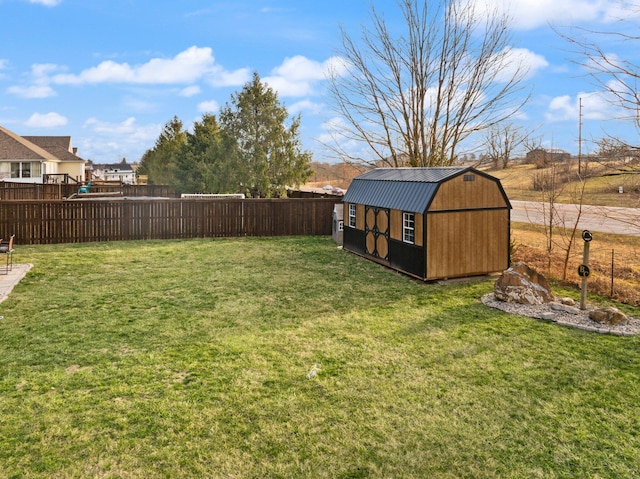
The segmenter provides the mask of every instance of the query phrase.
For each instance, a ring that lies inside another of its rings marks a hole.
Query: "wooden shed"
[[[478,170],[468,167],[439,167],[435,168],[384,168],[372,170],[354,179],[344,197],[344,221],[343,244],[345,249],[424,280],[431,280],[478,275],[501,271],[509,267],[510,228],[510,203],[498,179]]]

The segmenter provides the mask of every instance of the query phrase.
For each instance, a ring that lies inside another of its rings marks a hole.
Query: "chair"
[[[0,254],[6,254],[6,265],[4,271],[0,274],[8,274],[8,272],[12,270],[13,263],[12,254],[14,250],[13,246],[15,235],[11,235],[9,241],[3,243],[0,238]]]

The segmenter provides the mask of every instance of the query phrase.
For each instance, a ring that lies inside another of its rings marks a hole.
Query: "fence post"
[[[610,294],[611,298],[613,298],[614,292],[614,249],[612,249],[611,254],[611,289]]]

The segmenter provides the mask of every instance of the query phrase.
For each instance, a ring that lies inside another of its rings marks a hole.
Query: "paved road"
[[[592,231],[640,236],[640,209],[636,208],[608,207],[600,206],[583,205],[583,210],[578,225],[579,230],[587,229]],[[545,224],[545,208],[548,213],[548,204],[536,202],[512,201],[511,221],[538,224]],[[578,205],[572,204],[555,204],[558,215],[557,225],[561,226],[563,222],[568,227],[573,227],[578,216]]]

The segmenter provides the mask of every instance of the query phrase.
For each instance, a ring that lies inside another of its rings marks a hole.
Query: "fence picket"
[[[331,235],[333,206],[342,198],[257,199],[180,199],[176,198],[154,199],[147,198],[127,199],[96,199],[77,201],[32,199],[26,200],[0,201],[0,237],[16,233],[16,243],[21,244],[43,244],[152,239],[174,239],[204,237],[264,236],[315,235]]]

